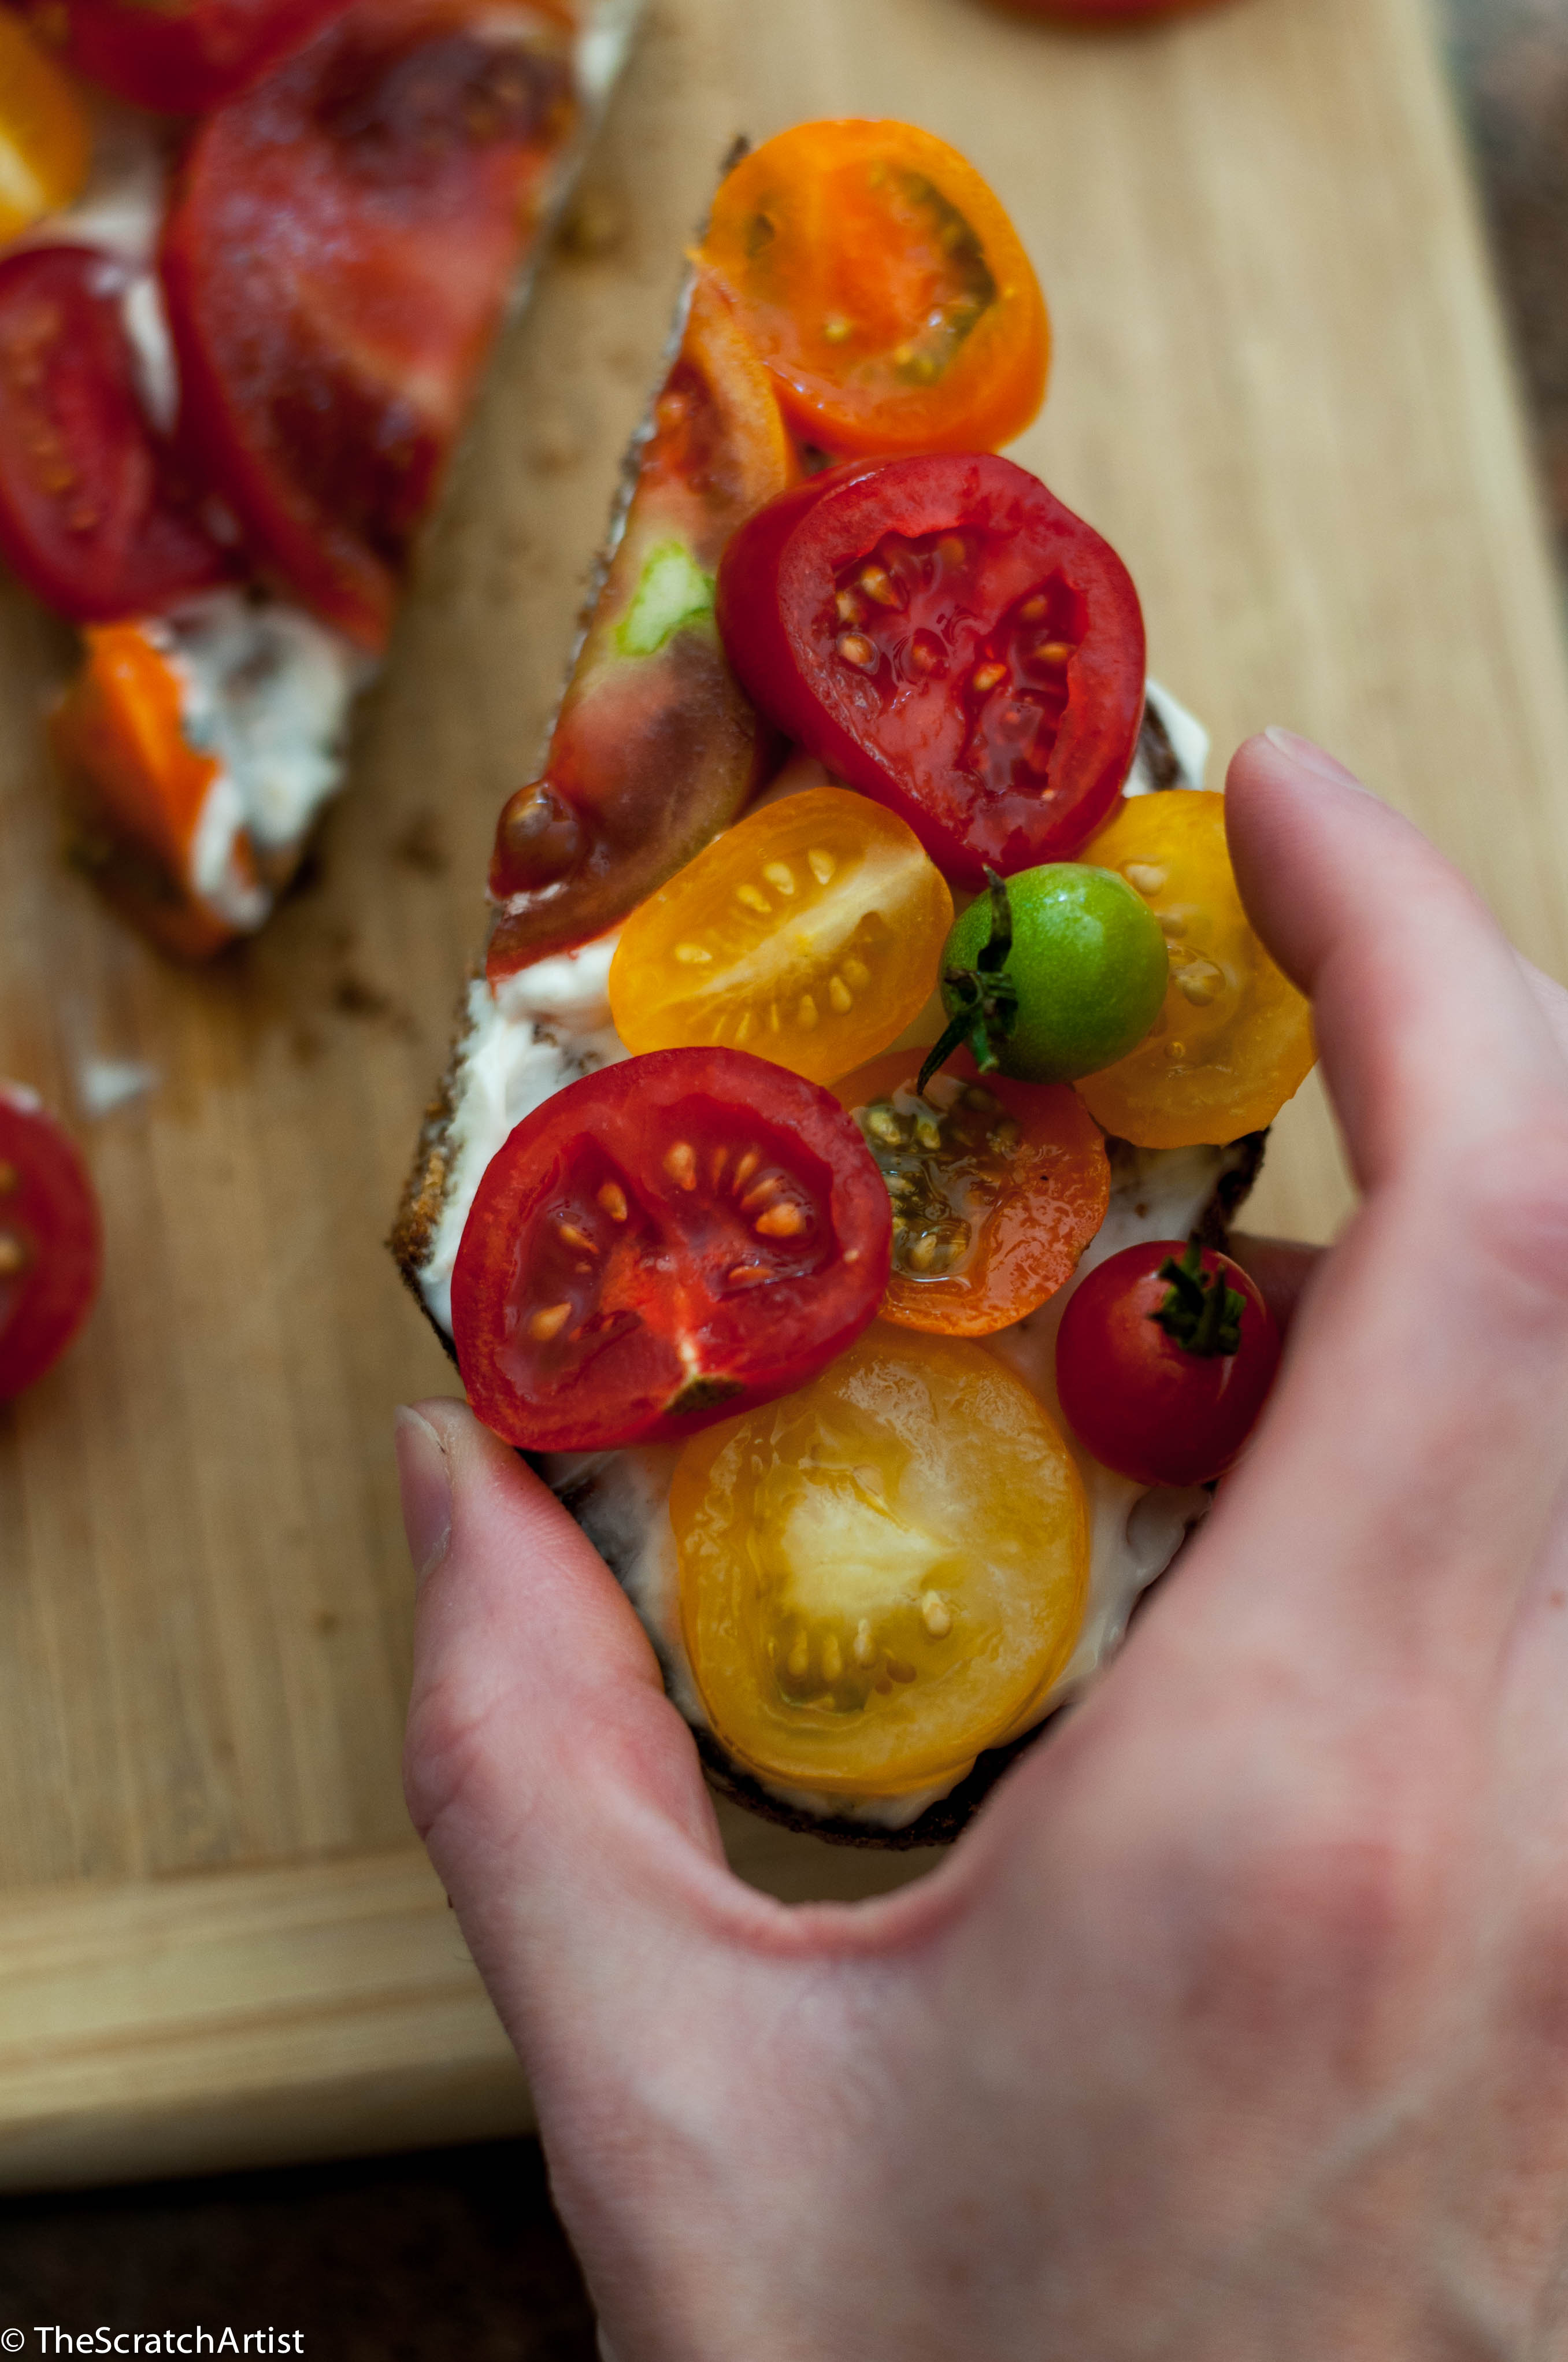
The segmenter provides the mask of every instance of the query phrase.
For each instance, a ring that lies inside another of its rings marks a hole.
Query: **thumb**
[[[690,1732],[664,1694],[657,1660],[630,1604],[594,1550],[543,1483],[461,1403],[437,1399],[398,1413],[397,1451],[410,1549],[421,1576],[404,1772],[407,1801],[500,2013],[535,2072],[558,2001],[580,2028],[619,1964],[646,1970],[662,1945],[688,1946],[733,1887]]]

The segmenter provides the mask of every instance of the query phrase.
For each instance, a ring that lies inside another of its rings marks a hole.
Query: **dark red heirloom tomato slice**
[[[80,72],[135,104],[175,113],[203,112],[229,100],[305,41],[348,0],[66,0],[65,42],[68,56]],[[34,0],[30,14],[50,22],[51,0]]]
[[[887,1188],[852,1120],[824,1088],[741,1051],[684,1048],[651,1054],[581,1076],[518,1125],[486,1171],[461,1241],[452,1284],[453,1332],[463,1378],[477,1414],[512,1444],[540,1451],[588,1450],[685,1437],[712,1421],[804,1385],[871,1321],[889,1275],[890,1221]]]
[[[69,1137],[28,1090],[0,1083],[0,1401],[15,1396],[46,1372],[77,1332],[97,1294],[102,1266],[101,1229],[96,1199],[83,1160]]]
[[[679,348],[654,409],[626,514],[552,733],[544,776],[512,795],[501,814],[489,879],[501,911],[487,954],[491,980],[610,930],[690,861],[738,811],[758,783],[773,750],[773,736],[734,679],[713,622],[714,568],[734,525],[792,480],[793,451],[767,372],[738,325],[731,301],[709,272],[697,273]]]
[[[86,624],[158,610],[226,578],[232,562],[199,523],[179,480],[171,448],[152,429],[138,401],[132,356],[119,308],[128,274],[99,250],[61,246],[26,248],[0,260],[0,554],[39,599],[71,620]]]
[[[1276,1374],[1281,1348],[1278,1331],[1253,1281],[1232,1260],[1212,1250],[1198,1251],[1179,1240],[1140,1243],[1107,1259],[1082,1281],[1067,1303],[1056,1338],[1056,1377],[1061,1410],[1081,1442],[1104,1464],[1142,1483],[1184,1485],[1210,1482],[1232,1465],[1260,1416]]]
[[[1137,593],[1116,552],[1031,475],[996,455],[931,454],[879,463],[849,462],[781,495],[740,528],[728,546],[719,574],[717,613],[729,658],[756,703],[843,780],[899,811],[950,877],[978,886],[988,866],[1005,874],[1071,855],[1108,813],[1133,757],[1143,701],[1144,632]]]
[[[500,316],[531,208],[574,116],[569,28],[530,13],[492,10],[476,0],[358,0],[302,52],[199,128],[165,232],[161,266],[183,395],[183,426],[212,482],[242,518],[258,556],[323,615],[370,648],[382,646],[411,538],[427,510]]]

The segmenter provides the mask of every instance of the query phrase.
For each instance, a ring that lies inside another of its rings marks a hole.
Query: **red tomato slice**
[[[84,1164],[69,1136],[42,1109],[33,1093],[0,1083],[0,1400],[8,1399],[40,1377],[64,1350],[84,1319],[99,1288],[102,1263],[101,1226],[96,1199]]]
[[[202,113],[232,98],[311,38],[348,0],[171,0],[150,7],[146,0],[67,0],[66,50],[78,71],[134,104],[174,113]],[[33,14],[48,18],[53,0],[35,0]]]
[[[157,611],[225,579],[233,562],[202,527],[180,480],[171,447],[154,433],[138,402],[132,355],[119,309],[127,277],[123,268],[95,249],[60,246],[26,248],[0,260],[0,554],[34,593],[70,620],[85,624]]]
[[[729,657],[754,701],[840,778],[899,811],[950,877],[978,886],[988,866],[1004,874],[1071,855],[1107,815],[1133,758],[1143,702],[1144,631],[1137,593],[1116,552],[1032,476],[999,456],[933,454],[879,463],[848,462],[778,497],[735,533],[720,568],[716,611]]]
[[[1235,1461],[1264,1408],[1282,1352],[1278,1331],[1253,1282],[1234,1261],[1210,1249],[1200,1253],[1198,1284],[1206,1290],[1227,1286],[1241,1299],[1231,1352],[1196,1352],[1169,1333],[1158,1319],[1173,1299],[1173,1283],[1160,1274],[1168,1258],[1178,1264],[1189,1254],[1187,1241],[1142,1242],[1106,1260],[1082,1281],[1067,1303],[1056,1338],[1056,1380],[1063,1414],[1081,1441],[1104,1464],[1142,1483],[1179,1485],[1204,1484],[1222,1474]]]
[[[772,734],[745,697],[726,664],[712,617],[713,570],[735,524],[792,480],[794,457],[769,380],[718,282],[703,271],[695,278],[680,347],[655,404],[624,524],[552,732],[544,777],[510,797],[498,825],[489,888],[502,911],[488,950],[490,979],[609,931],[693,857],[741,810],[775,751]]]
[[[801,1387],[870,1323],[887,1282],[891,1242],[888,1190],[853,1121],[826,1089],[745,1053],[713,1048],[654,1053],[583,1076],[519,1124],[487,1169],[463,1235],[452,1282],[453,1332],[464,1382],[478,1415],[512,1444],[538,1451],[588,1450],[686,1437],[706,1424]]]
[[[257,553],[322,614],[370,649],[383,646],[411,537],[427,511],[502,308],[530,210],[575,116],[569,29],[537,17],[487,10],[479,0],[358,0],[307,49],[199,129],[165,233],[162,269],[190,436],[212,481],[245,522]]]

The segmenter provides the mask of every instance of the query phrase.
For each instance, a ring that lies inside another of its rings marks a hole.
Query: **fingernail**
[[[1362,780],[1309,738],[1278,725],[1271,725],[1262,734],[1269,743],[1293,763],[1317,776],[1364,793],[1370,793]]]
[[[418,1413],[408,1407],[399,1407],[394,1417],[394,1441],[400,1482],[402,1507],[408,1547],[415,1572],[416,1594],[447,1553],[451,1529],[451,1488],[446,1451],[436,1429]]]

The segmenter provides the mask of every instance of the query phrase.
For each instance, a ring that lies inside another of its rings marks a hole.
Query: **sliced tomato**
[[[730,301],[708,273],[694,283],[679,350],[655,405],[623,532],[603,582],[551,737],[544,776],[511,797],[499,821],[489,886],[502,911],[488,952],[492,981],[545,955],[572,948],[613,927],[723,829],[756,787],[771,754],[771,736],[734,678],[713,624],[714,576],[723,549],[736,525],[792,480],[792,451],[767,375],[737,325]]]
[[[1070,855],[1109,812],[1133,758],[1143,700],[1145,635],[1136,590],[1114,550],[1032,477],[1000,457],[945,455],[845,464],[778,497],[736,533],[720,568],[717,615],[732,663],[757,705],[840,778],[900,812],[950,877],[978,887],[988,866],[1005,875]]]
[[[86,179],[91,157],[91,128],[82,100],[34,36],[17,17],[0,9],[0,240],[9,240],[46,215],[72,202]]]
[[[916,1090],[922,1051],[887,1053],[835,1085],[837,1098],[853,1114],[887,1183],[893,1208],[892,1272],[880,1316],[903,1327],[952,1335],[988,1335],[1023,1318],[1064,1285],[1106,1218],[1110,1172],[1101,1132],[1072,1088],[978,1076],[966,1053],[932,1079],[923,1097]]]
[[[233,562],[200,523],[170,446],[154,432],[138,401],[133,359],[119,307],[129,280],[124,268],[96,249],[60,246],[26,248],[0,260],[0,554],[36,595],[72,622],[88,623],[157,611],[226,578]]]
[[[693,1675],[723,1746],[763,1778],[848,1796],[889,1796],[962,1777],[979,1751],[1007,1739],[1042,1702],[1068,1659],[1083,1622],[1088,1550],[1084,1488],[1064,1437],[1025,1381],[980,1346],[876,1325],[805,1389],[698,1436],[679,1457],[668,1499],[679,1557],[682,1627]]]
[[[1043,398],[1049,355],[1049,320],[1036,279],[1021,243],[994,193],[959,153],[929,133],[900,122],[852,120],[812,122],[784,132],[742,159],[721,185],[701,253],[734,295],[745,325],[775,376],[793,425],[811,442],[835,455],[987,448],[1023,431]]]
[[[887,1280],[890,1227],[886,1189],[855,1125],[826,1090],[739,1051],[679,1049],[624,1062],[580,1077],[523,1120],[487,1168],[461,1241],[452,1282],[453,1332],[464,1382],[478,1415],[513,1444],[541,1451],[587,1450],[685,1437],[712,1419],[801,1386],[870,1322]]]
[[[201,113],[233,98],[309,39],[348,0],[62,0],[67,56],[81,72],[134,104],[171,113]],[[32,0],[32,13],[47,22],[59,19],[61,0]]]
[[[501,314],[532,205],[575,116],[569,31],[536,16],[492,11],[477,0],[356,0],[307,49],[200,127],[164,237],[161,267],[182,381],[184,427],[213,483],[244,521],[258,555],[318,612],[370,649],[382,646],[412,536],[428,508]]]
[[[954,906],[947,888],[911,832],[893,815],[843,789],[824,786],[769,802],[726,832],[634,914],[621,936],[608,978],[611,1007],[621,1039],[635,1051],[721,1042],[749,1049],[818,1082],[829,1082],[897,1038],[933,996]]]
[[[76,1334],[98,1292],[102,1267],[101,1225],[96,1198],[83,1159],[71,1139],[29,1090],[0,1082],[0,1400],[12,1397],[45,1374]]]
[[[1228,1257],[1178,1240],[1139,1243],[1112,1256],[1088,1275],[1067,1302],[1057,1336],[1055,1371],[1062,1412],[1079,1439],[1102,1463],[1142,1483],[1188,1485],[1210,1482],[1233,1464],[1261,1415],[1278,1369],[1282,1341],[1253,1280]]]

